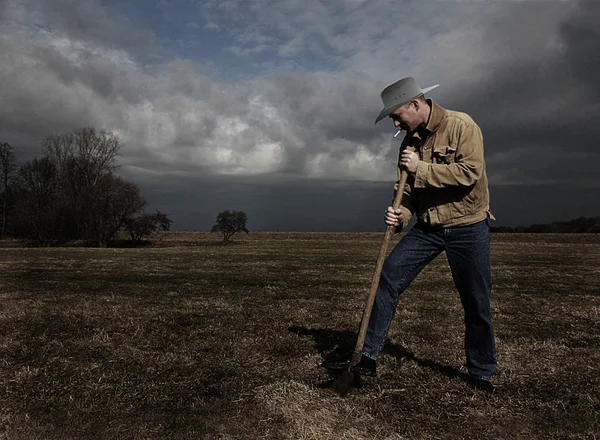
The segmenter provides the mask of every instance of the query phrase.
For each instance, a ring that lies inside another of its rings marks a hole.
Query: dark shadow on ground
[[[287,329],[293,333],[303,336],[313,337],[315,348],[320,354],[323,359],[323,363],[330,363],[350,359],[356,340],[356,333],[348,330],[339,330],[323,328],[309,328],[298,326],[292,326]],[[458,378],[468,383],[469,376],[456,368],[448,365],[441,364],[433,360],[419,358],[410,351],[401,345],[392,343],[388,341],[383,350],[383,354],[389,355],[399,360],[406,360],[415,362],[419,365],[430,369],[451,378]],[[320,385],[325,388],[325,383]]]

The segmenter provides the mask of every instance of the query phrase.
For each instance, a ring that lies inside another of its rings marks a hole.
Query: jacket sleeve
[[[484,168],[483,139],[481,131],[475,123],[466,123],[461,121],[458,127],[456,152],[453,163],[445,164],[428,163],[420,160],[415,177],[415,188],[424,188],[429,187],[438,188],[442,188],[450,186],[470,186],[476,183],[482,175]]]

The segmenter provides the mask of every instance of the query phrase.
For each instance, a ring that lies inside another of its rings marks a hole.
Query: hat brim
[[[417,96],[415,96],[399,104],[383,109],[375,120],[375,125],[381,120],[390,115],[393,111],[413,100]],[[424,94],[440,86],[437,84],[432,86],[425,88],[421,90],[421,94],[425,95]]]

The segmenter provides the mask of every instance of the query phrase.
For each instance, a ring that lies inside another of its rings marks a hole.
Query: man
[[[396,309],[399,297],[423,268],[444,250],[446,252],[452,275],[464,309],[466,361],[471,384],[488,392],[494,391],[490,381],[496,369],[494,334],[490,306],[491,283],[489,218],[493,218],[489,210],[489,194],[485,167],[483,141],[480,128],[467,114],[445,109],[423,95],[438,85],[421,90],[414,79],[409,76],[383,89],[381,96],[384,106],[375,123],[389,116],[396,127],[407,132],[400,149],[398,169],[399,180],[402,171],[409,172],[400,209],[386,208],[385,222],[401,229],[407,225],[412,216],[416,215],[416,223],[388,256],[384,264],[360,362],[352,368],[352,372],[372,376],[376,374],[376,361],[386,341],[388,331]]]

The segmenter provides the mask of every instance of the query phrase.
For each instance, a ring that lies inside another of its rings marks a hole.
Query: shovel
[[[347,393],[355,379],[355,373],[351,372],[352,367],[356,365],[360,362],[369,322],[379,283],[380,276],[389,245],[391,239],[394,233],[396,227],[392,225],[388,225],[381,248],[380,249],[370,290],[367,298],[355,347],[348,367],[334,382],[332,387],[335,392],[342,397]],[[407,170],[402,170],[400,181],[392,206],[396,211],[401,205],[404,189],[408,175]]]

